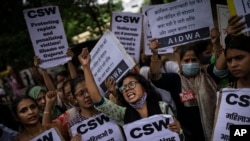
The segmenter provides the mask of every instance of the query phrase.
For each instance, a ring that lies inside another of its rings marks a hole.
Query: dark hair
[[[206,40],[202,40],[194,42],[192,45],[198,52],[201,56],[202,53],[203,52],[207,49],[209,45],[212,45],[212,43],[210,39]]]
[[[137,73],[132,72],[128,72],[125,76],[122,77],[118,84],[118,87],[121,87],[125,78],[131,77],[135,78],[138,82],[139,83],[140,83],[147,93],[147,100],[145,101],[152,103],[158,104],[158,102],[162,100],[160,96],[155,90],[148,80],[147,80],[141,75]],[[122,105],[128,107],[126,106],[130,106],[129,105],[125,100],[122,93],[119,90],[118,93],[118,97],[121,102]]]
[[[69,84],[71,87],[70,83],[72,79],[64,81],[63,82],[63,93],[65,93],[65,89],[64,91],[66,85]]]
[[[17,116],[17,111],[18,105],[22,100],[29,99],[33,101],[37,107],[38,108],[39,107],[35,99],[30,96],[26,95],[21,95],[17,97],[13,100],[11,108],[14,116],[18,119],[19,119],[18,114]]]
[[[81,75],[79,76],[74,79],[72,79],[70,83],[71,87],[71,91],[74,98],[75,98],[75,89],[77,85],[78,84],[85,81],[85,79],[83,75]]]
[[[227,50],[230,49],[236,49],[248,52],[249,54],[250,52],[250,37],[243,34],[239,35],[233,38],[229,36],[226,37],[225,41],[226,45],[225,52],[225,57],[227,54]]]
[[[180,48],[179,54],[180,56],[180,60],[182,60],[187,51],[194,51],[195,56],[198,58],[199,58],[199,53],[195,47],[196,45],[195,44],[197,43],[188,43],[190,44],[182,45]]]

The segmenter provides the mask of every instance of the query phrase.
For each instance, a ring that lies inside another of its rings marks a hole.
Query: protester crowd
[[[43,132],[53,127],[57,130],[62,140],[69,141],[80,141],[84,136],[71,133],[70,128],[80,122],[96,116],[102,113],[116,122],[109,126],[116,126],[120,127],[138,120],[155,115],[164,114],[172,115],[175,120],[167,125],[168,129],[178,134],[181,140],[190,141],[211,141],[216,112],[216,108],[218,101],[218,94],[222,88],[228,87],[240,89],[241,88],[250,88],[250,69],[249,65],[250,59],[250,37],[241,33],[245,26],[241,16],[234,16],[229,19],[226,31],[228,35],[225,40],[226,47],[221,46],[219,41],[220,35],[217,28],[211,29],[210,39],[206,40],[197,41],[179,46],[174,48],[174,53],[168,55],[167,60],[165,54],[159,54],[158,49],[162,44],[155,38],[150,39],[150,48],[153,54],[148,56],[141,52],[140,63],[135,67],[140,67],[129,71],[117,84],[111,76],[105,80],[105,85],[108,91],[106,96],[99,91],[90,67],[91,58],[88,49],[84,47],[78,58],[78,60],[81,66],[74,66],[71,61],[68,62],[66,71],[57,72],[56,77],[51,77],[46,69],[39,68],[40,60],[37,56],[34,57],[35,74],[40,75],[32,78],[38,78],[42,77],[43,82],[26,90],[26,93],[20,93],[16,87],[16,82],[14,78],[10,76],[8,82],[12,89],[14,98],[9,106],[1,103],[0,141],[27,141],[32,139]],[[0,91],[1,101],[5,101],[1,95],[5,95],[5,87],[0,87]],[[74,53],[69,49],[67,55],[73,57]],[[117,132],[117,136],[124,136],[119,134]]]

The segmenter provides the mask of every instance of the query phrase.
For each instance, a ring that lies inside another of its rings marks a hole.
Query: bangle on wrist
[[[46,111],[42,112],[45,114],[49,114],[51,112]]]

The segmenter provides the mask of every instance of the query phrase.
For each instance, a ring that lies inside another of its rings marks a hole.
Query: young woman
[[[87,49],[84,48],[78,58],[83,68],[84,74],[86,81],[86,85],[91,98],[93,101],[96,108],[100,111],[104,113],[111,118],[117,121],[121,125],[123,125],[147,117],[158,114],[164,114],[162,113],[170,114],[172,113],[170,108],[166,108],[167,104],[157,99],[159,97],[153,90],[149,82],[142,76],[138,74],[134,73],[130,73],[123,77],[120,84],[118,85],[120,90],[121,94],[120,94],[123,100],[122,104],[124,107],[119,106],[115,104],[101,95],[96,84],[92,73],[90,67],[90,55]],[[176,119],[174,122],[168,125],[170,130],[180,133],[181,129],[179,122]]]
[[[24,95],[26,96],[22,96],[18,97],[13,101],[12,106],[12,110],[14,114],[18,120],[20,124],[20,133],[15,139],[15,141],[27,141],[32,139],[35,138],[35,137],[48,129],[53,128],[57,129],[59,131],[58,134],[63,136],[62,137],[66,140],[67,140],[67,134],[60,126],[53,124],[55,125],[50,124],[44,125],[41,124],[39,120],[39,112],[38,105],[34,99],[32,97],[28,96]]]
[[[159,47],[160,43],[157,42],[157,38],[151,42],[151,48],[153,52],[152,60],[149,73],[152,81],[154,85],[160,88],[170,91],[173,98],[176,104],[177,108],[177,118],[180,122],[183,127],[186,128],[186,131],[189,131],[191,140],[197,141],[202,140],[206,141],[210,140],[212,132],[214,116],[216,104],[216,96],[217,86],[212,76],[215,76],[213,70],[214,69],[206,69],[211,66],[205,68],[201,68],[200,61],[200,57],[199,53],[196,48],[200,44],[195,43],[184,45],[180,47],[179,54],[179,61],[180,71],[178,75],[174,75],[170,76],[170,74],[162,73],[159,71],[160,65],[157,64],[157,60],[159,60],[157,49]],[[216,66],[219,70],[217,71],[223,71],[220,69],[224,67],[223,63],[222,65],[223,60],[218,60]],[[178,86],[170,87],[174,84]],[[174,87],[177,90],[173,90]]]

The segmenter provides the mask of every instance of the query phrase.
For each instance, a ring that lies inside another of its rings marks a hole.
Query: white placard
[[[149,23],[147,15],[147,12],[154,7],[158,5],[151,5],[149,6],[143,6],[142,10],[143,16],[143,30],[144,46],[144,53],[147,55],[152,55],[152,53],[150,49],[150,40],[152,37],[152,36]],[[167,52],[171,53],[172,51],[173,53],[173,49],[171,48],[159,48],[158,51],[159,54],[163,54]]]
[[[29,141],[62,141],[62,138],[58,135],[57,131],[53,128],[50,129],[45,131],[31,140]]]
[[[118,12],[113,12],[112,15],[112,25],[111,29],[112,31],[118,39],[130,56],[135,60],[137,64],[139,63],[140,51],[141,42],[142,26],[142,15],[139,13]]]
[[[245,18],[242,19],[246,22],[246,28],[241,32],[245,32],[250,31],[250,1],[248,0],[232,0],[234,1],[234,5],[237,13],[237,15],[241,15]]]
[[[180,139],[178,134],[177,133],[170,130],[167,127],[168,124],[173,122],[173,117],[170,115],[166,115],[160,114],[162,115],[156,115],[133,122],[129,124],[127,124],[123,126],[126,137],[128,141],[135,141],[133,140],[140,141],[169,141],[167,140],[175,141],[179,141]]]
[[[213,141],[225,140],[229,140],[229,135],[230,131],[229,129],[230,125],[249,125],[250,123],[250,111],[249,113],[250,107],[250,90],[249,88],[237,89],[228,88],[224,88],[222,91],[221,100],[219,106],[218,114],[216,122],[213,133]]]
[[[40,67],[43,68],[48,68],[64,64],[70,60],[72,59],[66,55],[68,44],[61,19],[60,12],[58,6],[50,6],[46,7],[42,7],[31,9],[27,9],[23,11],[26,22],[29,32],[33,46],[36,57],[37,55],[41,61]]]
[[[182,1],[177,1],[162,5],[157,6],[148,11],[148,15],[149,23],[152,35],[152,37],[158,38],[158,40],[161,44],[161,48],[166,48],[175,47],[182,44],[191,42],[199,40],[206,39],[210,38],[210,30],[214,27],[211,9],[211,5],[209,0],[180,0]]]
[[[108,117],[103,114],[100,114],[96,116],[83,121],[77,124],[76,124],[72,127],[70,129],[73,136],[77,134],[78,133],[82,135],[82,141],[105,141],[123,141],[124,139],[121,130],[117,124],[112,120]]]
[[[218,27],[220,34],[220,42],[224,49],[226,46],[224,40],[227,35],[226,32],[226,28],[228,24],[228,20],[230,17],[229,10],[227,6],[226,5],[222,5],[218,4],[216,5],[217,11],[218,23]]]
[[[101,94],[105,94],[107,90],[105,86],[105,79],[106,79],[110,76],[112,76],[116,81],[117,82],[130,70],[135,66],[135,63],[131,56],[129,55],[121,44],[115,36],[111,31],[107,31],[102,37],[91,51],[90,53],[91,57],[91,62],[90,66],[96,83],[101,93]]]

